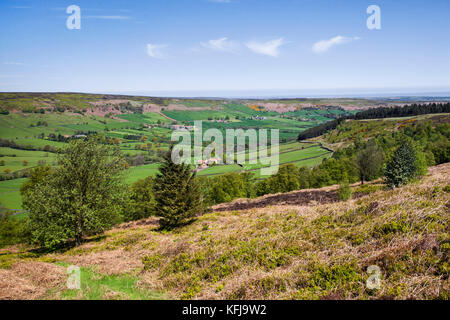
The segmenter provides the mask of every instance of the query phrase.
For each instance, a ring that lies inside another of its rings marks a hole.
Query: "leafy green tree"
[[[32,241],[51,248],[59,245],[74,238],[77,244],[81,243],[83,237],[100,233],[111,227],[119,221],[119,213],[123,206],[124,192],[122,172],[125,164],[122,154],[116,146],[106,145],[103,137],[91,137],[85,140],[80,139],[71,141],[69,145],[57,159],[58,166],[49,174],[23,192],[24,207],[30,212],[30,227],[32,231]]]
[[[386,166],[385,174],[386,182],[389,186],[394,187],[398,187],[402,185],[406,184],[413,178],[417,175],[418,170],[416,152],[413,147],[409,142],[403,142],[394,152],[391,158],[388,162]]]
[[[320,188],[325,186],[332,185],[334,181],[327,170],[321,168],[321,164],[312,170],[311,181],[310,185],[314,188]]]
[[[208,188],[207,199],[208,203],[213,204],[228,202],[233,200],[237,198],[248,198],[252,197],[253,192],[252,183],[252,173],[228,173],[223,175],[216,177],[210,180],[210,187]]]
[[[46,177],[52,173],[52,169],[51,166],[47,165],[42,165],[32,169],[30,177],[24,182],[20,188],[20,191],[22,195],[22,197],[24,197],[26,193],[34,188],[37,184],[41,183],[44,179]]]
[[[359,177],[362,185],[364,181],[368,181],[372,180],[381,176],[384,162],[384,154],[382,149],[377,146],[375,142],[371,139],[364,148],[359,151],[356,157],[356,163],[359,173]]]
[[[201,194],[200,187],[196,178],[189,165],[184,163],[178,164],[172,160],[172,147],[169,152],[164,156],[164,161],[159,168],[159,172],[155,179],[154,192],[156,204],[155,210],[155,214],[161,217],[160,224],[162,229],[169,230],[186,224],[193,220],[194,216],[202,212]]]
[[[129,189],[130,192],[128,205],[123,214],[126,221],[133,221],[142,219],[146,218],[150,216],[154,213],[155,205],[155,200],[153,192],[154,184],[154,179],[151,177],[147,177],[147,178],[139,180],[132,184]]]
[[[288,192],[300,189],[299,174],[299,170],[295,165],[291,164],[286,164],[288,165],[281,166],[276,174],[268,178],[268,186],[271,194],[272,193]]]

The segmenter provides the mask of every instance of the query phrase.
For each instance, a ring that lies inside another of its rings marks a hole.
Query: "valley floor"
[[[390,191],[379,182],[361,186],[353,185],[354,197],[347,201],[338,201],[336,194],[337,186],[267,196],[250,200],[243,199],[213,207],[213,212],[200,217],[192,224],[172,232],[158,232],[158,218],[153,218],[121,225],[103,235],[89,239],[81,246],[50,253],[23,246],[0,249],[0,299],[449,299],[449,278],[448,255],[450,247],[450,163],[430,168],[426,177],[410,185]],[[81,266],[81,290],[67,290],[66,285],[66,268],[71,265]],[[370,265],[380,269],[380,289],[369,289],[365,283],[371,275],[367,271]]]

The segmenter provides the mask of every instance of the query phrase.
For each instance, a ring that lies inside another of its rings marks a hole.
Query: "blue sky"
[[[450,92],[450,0],[392,0],[388,1],[330,0],[152,0],[145,1],[91,0],[53,1],[48,0],[0,0],[0,91],[58,91],[132,93],[171,95],[219,96],[298,93],[303,95],[384,92]],[[65,26],[68,15],[65,10],[71,4],[81,8],[81,30],[70,30]],[[366,25],[368,5],[378,5],[381,10],[381,30],[369,30]]]

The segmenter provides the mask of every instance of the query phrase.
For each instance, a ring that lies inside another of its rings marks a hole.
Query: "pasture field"
[[[153,164],[145,165],[140,166],[132,167],[125,173],[125,181],[127,184],[131,184],[136,181],[142,179],[143,179],[149,176],[155,176],[158,171],[158,168],[160,164],[156,163]]]
[[[154,112],[147,112],[149,113],[139,114],[124,114],[117,116],[118,118],[126,120],[130,122],[138,123],[151,124],[155,124],[159,121],[163,123],[170,123],[174,121],[172,121],[158,113]]]
[[[37,166],[39,162],[48,164],[52,164],[55,158],[55,154],[49,152],[37,151],[21,150],[4,147],[0,147],[0,161],[4,161],[4,165],[0,166],[0,171],[3,172],[7,169],[11,170],[11,172],[15,172],[21,170]]]
[[[14,210],[18,210],[22,209],[22,201],[20,193],[20,188],[23,183],[27,179],[21,178],[23,179],[17,179],[4,181],[0,181],[0,208],[6,208]]]

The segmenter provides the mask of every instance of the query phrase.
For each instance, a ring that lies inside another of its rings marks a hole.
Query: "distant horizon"
[[[21,93],[78,94],[89,94],[152,97],[158,98],[189,99],[261,99],[267,100],[274,99],[343,99],[347,98],[352,99],[391,99],[398,100],[412,98],[419,100],[422,98],[438,98],[446,101],[450,99],[450,88],[447,89],[441,88],[434,91],[403,91],[396,89],[386,89],[372,88],[362,89],[336,89],[324,90],[320,89],[298,90],[219,90],[200,91],[198,90],[168,91],[102,91],[5,91],[0,91],[0,93]]]

